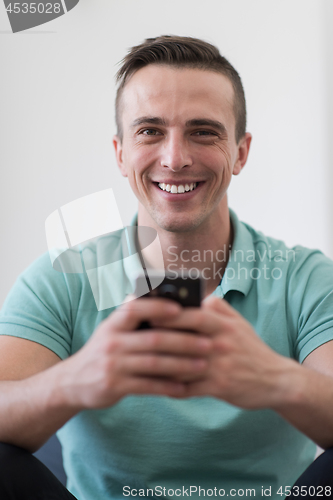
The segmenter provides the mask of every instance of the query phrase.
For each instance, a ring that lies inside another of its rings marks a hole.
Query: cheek
[[[126,169],[128,180],[133,192],[138,195],[143,193],[146,189],[147,179],[147,170],[151,164],[150,157],[147,151],[144,151],[142,147],[137,149],[133,149],[124,159],[124,163],[126,164]]]
[[[156,154],[154,152],[154,148],[148,148],[141,145],[137,145],[132,148],[131,152],[125,160],[127,165],[130,165],[131,170],[135,170],[136,174],[142,172],[148,168],[156,158]]]
[[[210,170],[214,173],[217,179],[221,181],[224,181],[230,177],[232,173],[232,163],[229,152],[225,150],[218,146],[215,146],[210,152],[206,152],[202,157],[202,162],[208,166]]]

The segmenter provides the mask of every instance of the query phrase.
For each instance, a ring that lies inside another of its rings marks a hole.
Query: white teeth
[[[173,193],[173,194],[180,193],[191,191],[197,187],[197,183],[193,183],[182,185],[177,185],[179,186],[162,183],[157,184],[162,190]]]

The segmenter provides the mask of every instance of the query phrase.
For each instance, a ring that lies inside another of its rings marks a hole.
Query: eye
[[[139,132],[139,134],[141,134],[147,136],[155,136],[160,134],[157,130],[153,129],[144,129]]]
[[[197,131],[192,135],[203,136],[216,136],[218,135],[214,132],[209,130],[199,130],[201,131]]]

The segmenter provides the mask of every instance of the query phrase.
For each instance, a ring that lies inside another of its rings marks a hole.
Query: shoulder
[[[251,236],[253,247],[256,253],[256,257],[263,261],[263,258],[276,262],[286,262],[293,272],[304,271],[311,271],[319,266],[320,267],[333,270],[333,261],[325,255],[321,250],[314,248],[308,248],[301,245],[289,246],[282,240],[266,235],[262,232],[255,229],[248,224],[241,222]]]
[[[73,295],[80,287],[80,277],[74,274],[68,275],[55,269],[52,265],[49,253],[46,252],[33,261],[17,278],[3,305],[5,309],[13,304],[23,304],[42,303],[54,306],[67,305]]]
[[[292,247],[287,245],[281,240],[268,236],[245,223],[241,223],[246,229],[250,235],[253,243],[254,265],[261,267],[266,264],[275,270],[274,275],[279,279],[272,280],[272,286],[282,285],[287,292],[289,298],[298,299],[304,305],[309,302],[312,308],[324,297],[332,294],[333,288],[333,261],[325,255],[321,250],[314,248],[307,248],[301,245],[296,245]]]
[[[40,256],[33,261],[18,277],[16,283],[29,283],[33,287],[41,285],[44,282],[54,282],[54,283],[63,281],[62,273],[56,270],[52,265],[49,253],[46,252]]]

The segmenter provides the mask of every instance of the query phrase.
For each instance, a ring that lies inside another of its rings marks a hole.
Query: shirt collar
[[[125,273],[128,279],[126,290],[126,294],[133,294],[135,290],[135,281],[138,275],[144,273],[141,261],[138,253],[136,244],[135,231],[130,228],[137,225],[137,213],[133,218],[128,230],[125,226],[122,237],[122,243],[123,265]]]
[[[219,286],[223,296],[228,292],[232,290],[238,291],[242,293],[246,296],[249,292],[252,284],[251,271],[254,265],[254,259],[248,257],[254,254],[254,246],[252,236],[245,224],[240,221],[234,211],[229,208],[230,219],[233,228],[234,236],[233,242],[228,262],[221,282]]]
[[[252,284],[251,271],[254,265],[254,260],[246,257],[250,255],[254,255],[254,246],[252,236],[245,224],[240,221],[234,211],[229,208],[230,219],[233,229],[233,233],[234,237],[229,259],[224,274],[220,283],[213,294],[222,297],[228,292],[232,290],[238,291],[242,293],[246,296],[249,292]],[[133,293],[135,285],[135,280],[138,274],[143,273],[143,270],[139,255],[134,249],[136,249],[136,244],[133,231],[127,231],[125,227],[123,238],[123,255],[130,255],[124,259],[124,269],[130,283],[130,288],[129,293]],[[137,226],[137,213],[131,221],[131,226]]]

